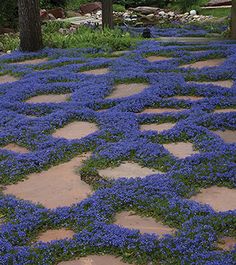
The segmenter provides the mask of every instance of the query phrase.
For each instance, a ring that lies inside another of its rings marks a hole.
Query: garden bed
[[[230,42],[194,43],[161,43],[157,41],[142,41],[132,50],[116,55],[100,49],[45,49],[36,53],[15,52],[1,56],[0,113],[0,163],[2,192],[0,196],[0,264],[81,264],[75,262],[98,262],[96,264],[157,264],[209,264],[230,265],[235,263],[236,214],[235,165],[236,146],[235,142],[236,118],[235,92],[236,86],[236,44]],[[29,60],[42,58],[37,64],[31,64]]]

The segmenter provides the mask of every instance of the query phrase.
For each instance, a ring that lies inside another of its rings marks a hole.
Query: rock
[[[7,34],[16,32],[12,29],[10,28],[8,28],[0,27],[0,35],[3,34]]]
[[[86,4],[80,6],[80,10],[82,14],[93,13],[99,10],[102,10],[102,3],[100,2],[95,2]]]
[[[197,11],[195,10],[191,10],[190,13],[190,15],[195,16],[197,15]]]
[[[48,14],[52,14],[56,19],[61,18],[65,18],[65,14],[63,8],[56,8],[54,9],[48,10]]]
[[[56,18],[54,17],[55,16],[50,13],[48,14],[49,20],[56,20]]]
[[[49,18],[48,12],[44,9],[43,9],[41,10],[40,11],[40,17],[42,21],[44,20],[48,20]]]
[[[175,16],[175,13],[173,12],[168,12],[168,14],[167,12],[168,16],[173,17]]]
[[[222,0],[211,0],[208,4],[208,6],[223,6],[232,5],[232,1]]]
[[[141,7],[135,7],[137,8],[129,9],[135,12],[142,13],[140,14],[148,15],[153,13],[157,13],[160,9],[159,8],[151,7],[143,6],[139,6]]]
[[[161,16],[164,16],[166,13],[164,11],[160,11],[158,14]]]
[[[154,14],[150,14],[146,16],[148,19],[152,19],[156,17],[155,16]]]

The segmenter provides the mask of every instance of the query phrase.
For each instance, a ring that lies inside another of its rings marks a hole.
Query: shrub
[[[194,9],[198,9],[199,7],[200,6],[206,3],[208,1],[204,0],[176,0],[174,1],[173,1],[172,5],[177,7],[180,11],[185,12],[189,11],[194,8]]]
[[[132,7],[145,5],[148,6],[154,5],[152,6],[164,7],[170,3],[172,1],[168,0],[137,0],[114,0],[114,4],[120,4],[127,7]]]
[[[1,0],[0,9],[0,26],[14,28],[16,28],[18,23],[18,15],[17,4],[17,0]]]
[[[113,4],[113,10],[116,12],[125,12],[126,11],[125,6],[118,4]]]

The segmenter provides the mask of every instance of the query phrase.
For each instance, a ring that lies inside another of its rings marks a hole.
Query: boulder
[[[195,10],[191,10],[190,13],[190,15],[194,16],[197,15],[197,11]]]
[[[40,10],[40,16],[41,20],[48,20],[49,18],[48,12],[44,9]]]
[[[65,18],[65,13],[63,9],[64,8],[57,8],[49,10],[48,9],[48,14],[52,14],[56,19],[59,18]]]
[[[7,34],[16,32],[12,29],[10,28],[8,28],[0,27],[0,35],[3,34]]]
[[[209,0],[208,6],[223,6],[232,5],[232,1],[222,0],[211,0],[210,2]]]
[[[99,11],[97,10],[102,10],[102,3],[100,2],[95,2],[86,4],[80,6],[80,11],[82,14],[93,13]]]
[[[151,7],[143,6],[139,6],[141,7],[138,7],[130,9],[131,10],[135,12],[140,13],[146,15],[153,14],[154,12],[154,14],[158,12],[160,10],[159,8]]]

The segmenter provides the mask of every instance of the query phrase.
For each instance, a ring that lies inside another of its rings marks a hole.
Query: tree
[[[20,35],[20,49],[23,51],[36,51],[42,48],[42,46],[43,48],[41,27],[40,14],[39,0],[18,0],[19,25]]]
[[[231,15],[231,38],[236,40],[236,0],[232,0],[232,4]]]
[[[113,7],[112,2],[114,1],[110,0],[102,0],[102,18],[103,28],[107,27],[109,28],[113,28]]]

